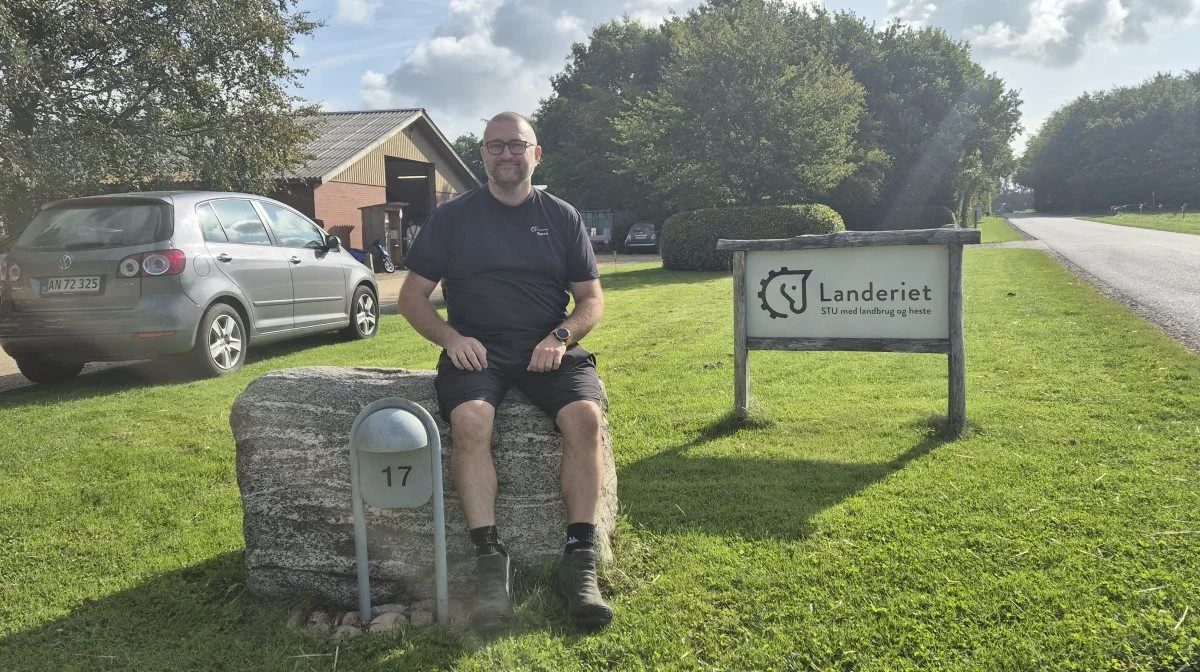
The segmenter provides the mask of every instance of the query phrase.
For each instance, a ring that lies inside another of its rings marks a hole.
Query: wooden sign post
[[[845,232],[770,240],[719,240],[717,250],[733,251],[735,359],[734,410],[743,418],[749,410],[749,350],[868,351],[948,354],[948,414],[951,434],[959,437],[966,422],[965,362],[962,305],[962,246],[981,242],[981,232],[975,229],[944,228],[940,229],[869,232]]]

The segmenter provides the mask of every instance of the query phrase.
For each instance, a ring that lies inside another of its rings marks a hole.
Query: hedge
[[[849,226],[856,230],[902,230],[939,228],[945,225],[956,224],[957,220],[952,210],[943,206],[920,206],[916,207],[898,207],[887,209],[883,209],[878,217],[868,222],[853,222]]]
[[[845,230],[841,216],[828,206],[818,204],[759,207],[740,207],[697,210],[677,214],[664,221],[660,239],[660,248],[664,267],[671,270],[704,271],[730,270],[732,253],[716,251],[718,239],[765,239],[788,238],[808,234],[826,234]]]

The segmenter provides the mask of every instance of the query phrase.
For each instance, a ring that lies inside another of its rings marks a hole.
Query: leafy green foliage
[[[937,228],[947,225],[952,225],[957,223],[955,214],[948,208],[943,206],[900,206],[878,211],[879,219],[869,222],[857,222],[857,227],[853,230],[883,230],[928,229]]]
[[[839,214],[827,206],[816,204],[810,205],[718,208],[692,211],[674,215],[664,223],[660,241],[660,248],[664,267],[673,270],[702,271],[726,271],[730,269],[732,253],[716,250],[717,241],[721,239],[735,239],[740,240],[790,238],[798,235],[831,233],[844,230],[842,219]]]
[[[888,159],[884,165],[867,153],[861,155],[869,172],[852,176],[857,183],[872,185],[878,198],[864,201],[861,189],[836,190],[826,202],[844,214],[848,228],[866,228],[883,219],[885,209],[939,204],[962,212],[985,198],[1013,168],[1010,141],[1019,129],[1019,99],[998,77],[988,74],[970,58],[969,47],[936,28],[912,29],[893,23],[878,31],[852,14],[793,12],[790,23],[794,42],[820,46],[839,63],[845,63],[866,90],[866,110],[855,138],[859,147],[877,151]]]
[[[1200,70],[1177,76],[1162,73],[1138,86],[1117,88],[1107,92],[1083,95],[1053,113],[1030,140],[1016,178],[1022,184],[1036,189],[1035,208],[1044,211],[1106,211],[1112,206],[1129,205],[1128,211],[1137,212],[1139,204],[1144,204],[1143,214],[1180,210],[1185,203],[1192,209],[1200,202],[1200,124]]]
[[[292,67],[293,41],[318,27],[295,9],[298,0],[224,0],[160,3],[137,0],[84,0],[66,3],[49,0],[13,0],[0,5],[0,217],[15,235],[25,227],[38,204],[63,197],[177,185],[270,193],[276,178],[303,161],[302,146],[315,132],[304,120],[316,111],[285,91],[287,85],[298,86],[299,71]]]
[[[567,69],[555,79],[555,93],[541,106],[539,135],[547,151],[543,172],[555,192],[584,207],[633,209],[647,219],[717,203],[753,203],[758,191],[792,191],[805,196],[778,199],[783,202],[806,200],[826,203],[843,214],[849,228],[863,228],[881,220],[886,209],[941,204],[961,214],[993,193],[1015,165],[1008,144],[1020,128],[1018,95],[971,60],[968,46],[933,28],[913,29],[894,23],[879,30],[854,14],[807,10],[760,0],[711,0],[698,9],[652,30],[625,21],[597,27],[587,45],[577,45]],[[821,119],[835,129],[839,181],[818,193],[809,193],[829,156],[803,152],[787,155],[790,138],[811,132],[808,116],[787,121],[784,111],[806,104],[790,99],[789,82],[824,79],[817,64],[825,64],[827,74],[848,71],[863,89],[862,109],[849,142],[843,144],[839,122],[846,109]],[[705,123],[697,128],[672,120],[672,116]],[[770,137],[770,148],[752,145],[758,136]],[[776,17],[777,25],[760,25],[762,16]]]
[[[669,34],[674,25],[669,23],[660,28],[649,28],[629,19],[596,26],[587,44],[575,43],[566,69],[552,79],[554,95],[544,101],[535,116],[535,125],[544,153],[539,169],[540,180],[548,183],[550,190],[582,209],[635,210],[645,217],[662,217],[666,213],[652,196],[649,187],[635,175],[618,171],[621,148],[617,143],[612,122],[635,100],[658,86],[670,46]]]
[[[833,65],[816,52],[793,57],[783,9],[777,5],[746,2],[736,8],[699,13],[673,34],[672,60],[665,66],[661,86],[634,102],[629,110],[615,120],[624,168],[650,185],[659,199],[673,211],[732,205],[809,202],[832,188],[854,170],[849,161],[852,136],[862,109],[863,91],[846,69]]]
[[[482,139],[471,132],[458,137],[453,143],[455,151],[477,178],[484,182],[488,180],[481,153]]]

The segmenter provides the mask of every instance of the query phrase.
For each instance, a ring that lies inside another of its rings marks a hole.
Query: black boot
[[[477,592],[476,606],[471,616],[472,627],[481,632],[492,632],[506,628],[512,616],[512,582],[513,576],[510,559],[504,547],[496,544],[497,552],[476,556]]]
[[[605,603],[599,591],[596,572],[597,561],[595,549],[578,549],[564,555],[557,572],[557,581],[560,592],[566,597],[568,604],[568,612],[579,626],[586,629],[600,629],[608,625],[613,615],[612,609]]]

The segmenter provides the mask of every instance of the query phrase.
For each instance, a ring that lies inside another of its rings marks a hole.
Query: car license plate
[[[41,294],[98,293],[101,289],[99,276],[83,276],[79,277],[42,278],[41,283]]]

